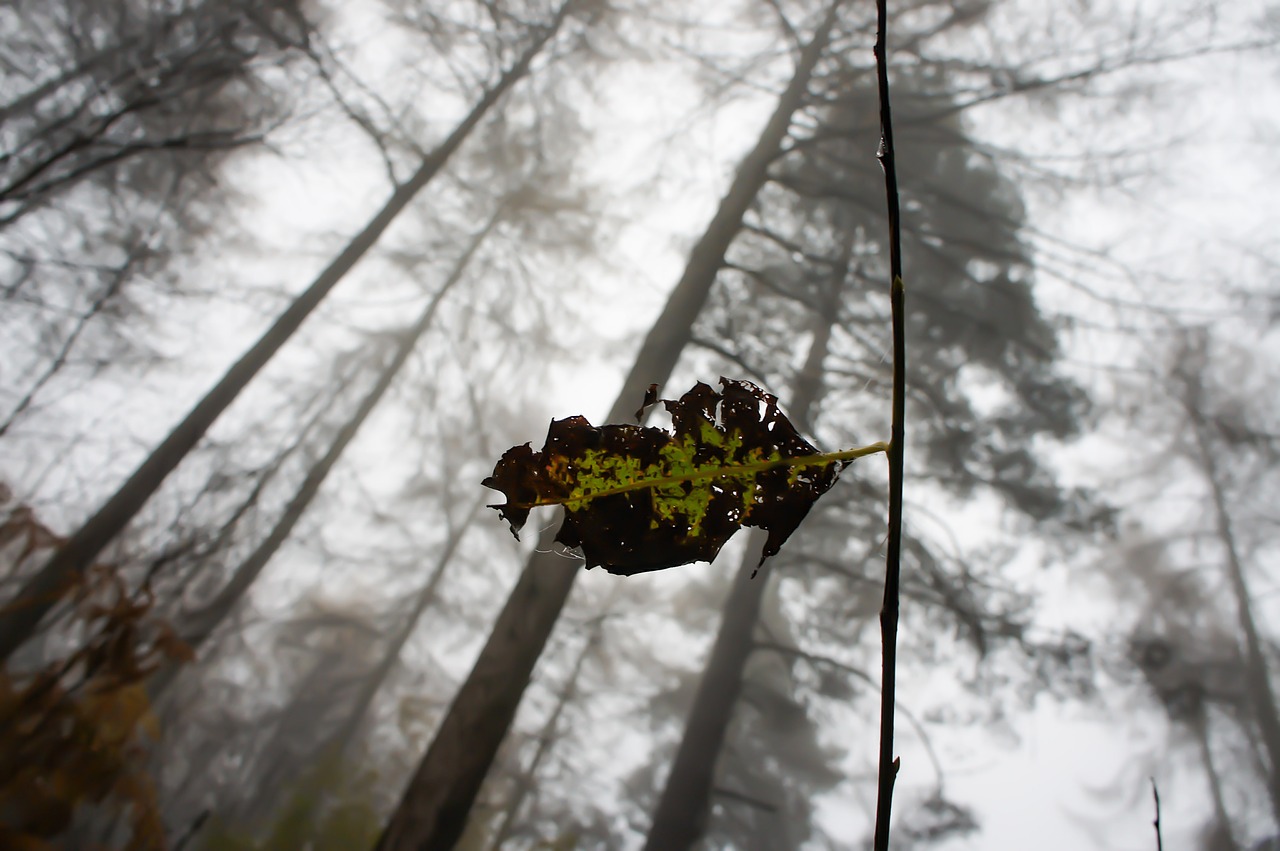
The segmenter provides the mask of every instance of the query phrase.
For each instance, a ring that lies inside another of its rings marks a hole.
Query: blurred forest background
[[[853,464],[780,554],[750,581],[760,541],[744,533],[712,564],[615,578],[551,544],[555,514],[536,515],[520,542],[485,504],[502,498],[479,484],[508,445],[542,441],[552,416],[629,422],[650,382],[670,396],[723,375],[760,383],[819,447],[845,449],[889,436],[888,265],[873,56],[875,4],[861,0],[375,0],[12,0],[0,7],[0,648],[0,844],[7,848],[268,849],[846,849],[868,845],[874,800],[886,477],[878,456]],[[1165,847],[1209,851],[1276,848],[1280,829],[1280,334],[1280,4],[1208,0],[894,0],[889,35],[909,317],[906,515],[895,849],[1153,849],[1151,778],[1160,786]]]

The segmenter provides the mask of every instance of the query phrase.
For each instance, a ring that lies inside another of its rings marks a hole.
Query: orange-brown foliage
[[[146,769],[146,741],[160,734],[145,688],[146,678],[166,659],[188,660],[192,654],[167,624],[150,613],[154,600],[147,587],[131,594],[114,566],[99,564],[59,596],[71,606],[70,624],[58,628],[71,648],[64,654],[31,672],[0,671],[0,848],[43,849],[70,827],[77,808],[93,804],[109,815],[126,818],[131,829],[126,849],[144,851],[164,848],[165,840],[154,785]],[[20,540],[22,547],[14,567],[41,550],[55,548],[63,540],[38,521],[29,506],[17,506],[0,524],[0,547]]]

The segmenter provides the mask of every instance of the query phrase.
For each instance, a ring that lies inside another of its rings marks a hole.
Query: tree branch
[[[900,219],[886,52],[887,0],[877,0],[877,35],[874,49],[880,106],[881,140],[878,156],[884,170],[889,231],[893,344],[894,348],[892,413],[889,452],[889,511],[884,600],[881,611],[882,655],[881,714],[876,816],[873,848],[877,851],[888,851],[893,789],[900,763],[893,755],[894,716],[896,679],[896,645],[899,616],[900,557],[902,542],[904,455],[905,375],[905,330],[904,289],[902,275]]]

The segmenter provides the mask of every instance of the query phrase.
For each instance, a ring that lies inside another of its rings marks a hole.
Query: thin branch
[[[1154,814],[1153,826],[1156,834],[1157,844],[1157,851],[1163,851],[1163,844],[1161,828],[1160,800],[1157,786],[1153,776],[1150,780],[1153,794],[1155,815]]]
[[[815,667],[826,666],[862,681],[873,687],[877,684],[872,677],[861,670],[827,656],[809,653],[800,649],[776,642],[755,641],[753,646],[759,650],[769,650],[785,656],[790,656],[806,662]],[[914,728],[935,772],[935,794],[939,799],[943,798],[945,776],[941,762],[927,729],[921,721],[900,702],[896,702],[896,707]]]
[[[804,42],[795,29],[787,17],[777,0],[766,0],[766,4],[773,10],[777,17],[780,28],[782,29],[795,52],[798,53],[804,48]]]
[[[777,805],[749,795],[723,787],[717,786],[712,791],[715,796],[744,804],[752,808],[771,813],[779,810]]]
[[[51,360],[0,424],[0,437],[4,437],[15,423],[35,402],[36,397],[53,378],[67,365],[72,351],[87,326],[108,307],[109,302],[116,296],[137,260],[137,254],[133,252],[114,273],[110,282],[79,317]]]
[[[894,716],[896,681],[896,647],[900,599],[900,557],[902,542],[904,455],[905,375],[905,319],[901,253],[901,231],[886,52],[887,0],[877,0],[877,31],[874,53],[876,59],[881,129],[881,140],[878,156],[884,171],[889,229],[893,344],[894,348],[892,413],[889,449],[889,511],[884,600],[880,614],[883,661],[876,817],[873,847],[877,851],[888,851],[893,789],[900,763],[893,755]]]
[[[731,351],[726,347],[708,338],[695,336],[690,339],[690,345],[707,350],[733,363],[746,374],[762,386],[767,386],[769,382],[762,372],[746,362],[742,356]]]

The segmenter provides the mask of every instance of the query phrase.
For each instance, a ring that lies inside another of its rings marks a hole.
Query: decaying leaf
[[[508,450],[482,484],[503,492],[508,502],[495,506],[517,535],[534,506],[563,505],[566,518],[555,540],[569,547],[581,547],[588,567],[603,566],[611,573],[629,575],[714,559],[725,542],[742,526],[760,527],[770,532],[760,561],[777,553],[817,499],[832,486],[846,461],[833,460],[806,441],[778,408],[777,399],[749,382],[721,378],[722,393],[700,381],[678,401],[662,401],[672,418],[674,431],[628,424],[593,426],[582,415],[552,421],[543,450],[535,452],[527,443]],[[636,419],[656,400],[656,388],[651,388]]]

